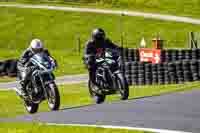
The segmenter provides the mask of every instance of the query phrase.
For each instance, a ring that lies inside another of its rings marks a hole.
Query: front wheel
[[[50,83],[48,86],[47,90],[48,96],[48,105],[51,110],[58,110],[60,105],[60,95],[57,87],[55,83]]]
[[[24,104],[27,111],[31,114],[36,113],[38,110],[39,104],[34,103],[26,101],[25,100]]]
[[[121,96],[121,100],[127,100],[129,96],[129,89],[128,84],[124,76],[120,73],[116,75],[116,80],[117,88],[119,89]]]
[[[106,97],[104,94],[98,94],[94,91],[98,89],[96,85],[93,84],[91,80],[88,81],[88,86],[90,95],[94,100],[96,104],[100,104],[104,102]]]

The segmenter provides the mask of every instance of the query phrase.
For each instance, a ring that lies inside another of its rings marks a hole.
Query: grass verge
[[[81,127],[59,126],[49,126],[44,124],[30,123],[1,123],[0,126],[0,132],[5,133],[39,133],[37,132],[44,133],[57,133],[61,132],[76,133],[149,133],[151,132],[135,131],[123,130],[117,129],[113,129],[97,128]]]
[[[82,83],[84,84],[80,84],[68,85],[60,86],[59,89],[61,97],[61,109],[65,109],[77,106],[87,105],[90,104],[94,104],[92,100],[89,96],[88,89],[86,83]],[[155,96],[173,92],[190,90],[198,88],[200,84],[199,82],[193,82],[189,83],[181,84],[161,85],[141,86],[131,86],[130,89],[130,95],[129,99],[133,99],[150,96]],[[0,94],[0,105],[1,110],[0,111],[0,118],[4,118],[13,117],[19,115],[28,114],[25,110],[22,102],[21,99],[16,96],[15,92],[11,91],[2,91]],[[119,95],[114,95],[110,96],[106,96],[106,102],[111,102],[120,100],[119,99]],[[39,112],[49,111],[46,100],[45,102],[41,103],[39,108]]]
[[[11,82],[16,80],[16,78],[12,77],[1,77],[0,79],[0,83],[5,83],[3,82],[7,83],[5,82]]]

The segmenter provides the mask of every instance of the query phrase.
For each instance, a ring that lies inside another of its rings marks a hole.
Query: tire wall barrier
[[[200,80],[200,49],[174,49],[162,50],[161,53],[161,57],[162,63],[156,64],[149,63],[139,62],[139,53],[138,49],[123,49],[122,55],[124,63],[124,65],[123,69],[129,85],[141,85],[162,84],[175,84]]]
[[[139,62],[139,51],[138,49],[134,49],[124,48],[121,53],[123,58],[124,64],[123,68],[124,72],[129,84],[132,85],[141,85],[160,84],[181,83],[185,82],[192,81],[200,80],[200,49],[172,49],[162,50],[161,53],[161,57],[162,63],[158,64],[145,63]],[[8,76],[15,77],[17,74],[17,59],[8,59],[10,60],[0,61],[0,76]]]
[[[15,59],[8,59],[10,60],[0,61],[0,76],[5,76],[16,77],[17,73],[17,61],[19,60]]]
[[[169,62],[185,60],[200,60],[200,49],[163,49],[165,50],[161,50],[161,62]],[[125,62],[139,61],[139,50],[137,49],[133,49],[126,48],[122,49],[122,56]]]

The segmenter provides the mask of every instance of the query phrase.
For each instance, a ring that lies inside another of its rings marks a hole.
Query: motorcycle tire
[[[48,97],[48,105],[49,107],[52,111],[57,110],[59,109],[60,105],[60,95],[57,87],[55,83],[52,83],[47,86],[50,88],[47,89]]]
[[[29,112],[31,114],[33,114],[37,112],[38,110],[39,104],[34,103],[26,101],[25,100],[24,105],[28,113]]]
[[[90,95],[94,100],[96,104],[100,104],[104,102],[106,97],[104,94],[98,94],[94,91],[92,90],[94,90],[93,87],[96,87],[92,82],[90,79],[88,82],[88,86]]]
[[[121,74],[117,74],[116,76],[116,80],[117,86],[120,92],[121,96],[121,100],[127,100],[129,96],[129,89],[128,84],[124,76],[120,73]]]

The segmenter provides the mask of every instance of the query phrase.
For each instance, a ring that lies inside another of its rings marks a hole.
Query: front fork
[[[44,81],[42,77],[40,75],[40,80],[42,84],[42,86],[44,93],[45,98],[47,98],[48,100],[49,95],[47,91],[48,88],[49,90],[49,84],[55,84],[54,81],[55,78],[53,74],[49,74],[51,80],[47,81]]]
[[[113,87],[114,89],[118,89],[117,80],[117,76],[118,74],[122,74],[123,73],[119,70],[118,70],[114,72],[112,76],[113,83]]]
[[[48,99],[48,94],[46,90],[47,86],[49,83],[50,82],[45,82],[42,77],[40,73],[39,75],[39,79],[41,84],[41,88],[46,99],[47,97]],[[38,90],[37,83],[33,83],[35,84],[34,90],[35,88],[38,92],[37,88]],[[35,80],[34,79],[34,81],[35,81]]]

